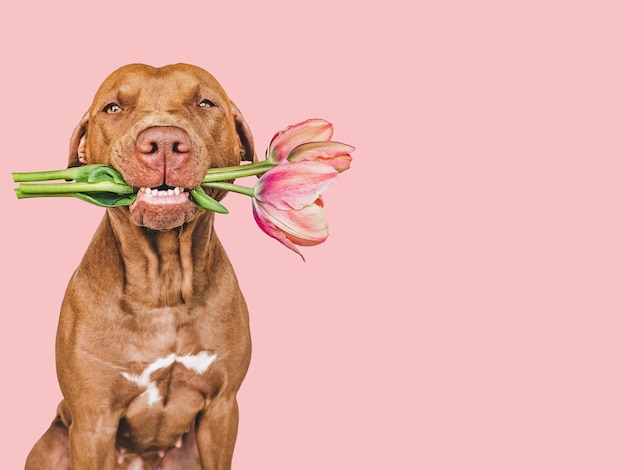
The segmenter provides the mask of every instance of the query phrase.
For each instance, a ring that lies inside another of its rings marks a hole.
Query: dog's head
[[[241,114],[212,75],[198,67],[185,64],[170,65],[159,68],[138,64],[132,64],[116,70],[101,85],[90,108],[73,133],[70,144],[69,166],[100,163],[112,166],[119,171],[127,183],[140,189],[136,201],[127,208],[131,222],[156,230],[165,230],[180,226],[194,218],[199,212],[186,190],[199,186],[208,168],[238,165],[241,160],[255,161],[255,155],[251,133]],[[210,193],[218,200],[224,193]]]

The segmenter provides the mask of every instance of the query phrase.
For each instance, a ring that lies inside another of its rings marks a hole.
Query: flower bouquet
[[[297,247],[318,245],[327,239],[328,231],[321,194],[329,188],[339,173],[350,167],[352,146],[331,141],[333,126],[323,119],[311,119],[288,127],[274,135],[266,152],[266,157],[263,161],[232,167],[209,169],[199,187],[187,190],[198,208],[228,214],[227,208],[206,193],[203,188],[214,188],[239,193],[251,197],[254,218],[259,227],[267,234],[302,256]],[[13,173],[13,180],[21,184],[14,190],[18,198],[71,196],[104,207],[124,206],[132,204],[136,199],[139,189],[128,185],[118,171],[109,166],[94,164],[60,170],[41,172]],[[235,179],[255,175],[260,177],[252,188],[231,183]],[[149,197],[160,197],[163,191],[143,189]],[[59,183],[33,183],[52,180],[66,180]],[[176,188],[167,191],[180,191]]]

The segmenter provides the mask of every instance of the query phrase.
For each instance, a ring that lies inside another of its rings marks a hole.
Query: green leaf
[[[224,214],[228,214],[227,208],[211,197],[200,187],[192,189],[189,191],[196,205],[200,208],[205,210],[209,210],[220,213]]]
[[[119,194],[104,192],[106,193],[76,193],[75,197],[87,202],[103,207],[107,207],[126,206],[132,204],[136,198],[136,194],[126,195],[117,195]]]
[[[110,166],[98,164],[88,165],[76,168],[86,169],[87,171],[77,173],[74,179],[78,182],[100,182],[111,181],[120,184],[126,184],[126,183],[119,172]]]

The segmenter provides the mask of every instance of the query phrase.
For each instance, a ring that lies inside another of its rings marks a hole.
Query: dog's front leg
[[[219,395],[212,400],[205,411],[199,417],[196,437],[203,470],[230,470],[238,426],[238,405],[234,393],[226,396]]]
[[[71,470],[113,470],[115,466],[116,451],[115,444],[119,418],[109,415],[105,416],[94,414],[93,415],[75,416],[69,428]]]

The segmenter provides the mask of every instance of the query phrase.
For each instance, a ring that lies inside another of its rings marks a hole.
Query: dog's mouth
[[[191,198],[187,188],[179,187],[174,187],[164,184],[157,187],[149,188],[151,187],[142,187],[138,190],[137,199],[145,202],[148,204],[159,204],[157,205],[177,204],[185,202]]]
[[[191,220],[196,216],[198,210],[191,197],[188,189],[180,186],[171,186],[163,184],[155,187],[142,187],[138,190],[136,200],[128,207],[131,219],[135,224],[155,230],[167,230],[178,227]]]

